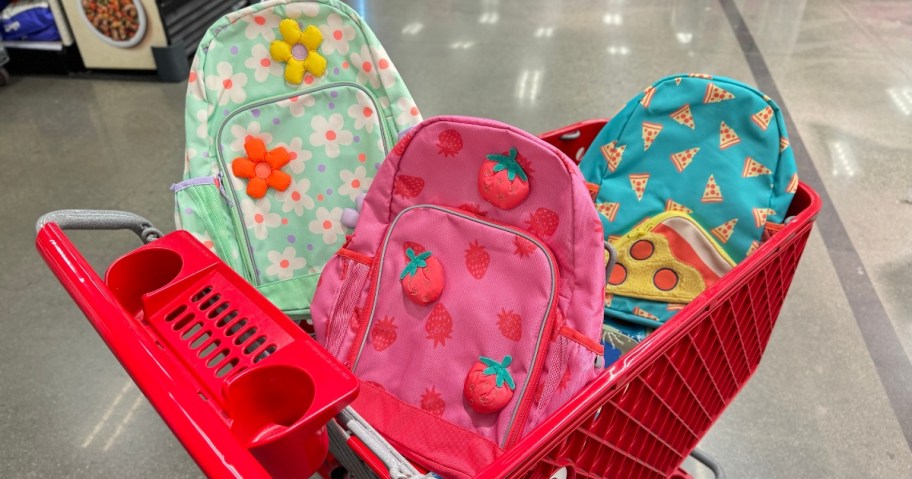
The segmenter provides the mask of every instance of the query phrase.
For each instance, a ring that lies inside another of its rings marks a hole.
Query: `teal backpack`
[[[607,240],[618,250],[618,260],[606,287],[606,322],[637,341],[662,324],[743,259],[753,252],[765,238],[781,228],[799,180],[780,109],[771,99],[755,89],[731,79],[693,74],[671,76],[658,81],[630,101],[602,130],[581,161],[580,168],[593,190]]]
[[[176,196],[176,225],[194,235],[286,313],[300,319],[308,316],[313,293],[323,266],[351,233],[359,197],[368,189],[377,170],[401,132],[421,121],[420,114],[400,76],[373,33],[351,8],[335,0],[306,1],[270,0],[227,15],[214,24],[201,41],[190,73],[186,106],[186,158],[184,180],[171,187]]]

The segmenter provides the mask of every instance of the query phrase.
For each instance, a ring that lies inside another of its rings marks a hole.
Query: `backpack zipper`
[[[389,152],[393,141],[385,124],[386,116],[380,115],[379,102],[373,93],[363,86],[353,82],[334,82],[308,89],[300,90],[290,93],[286,93],[247,104],[231,112],[220,124],[215,139],[216,155],[219,166],[227,179],[229,169],[223,155],[221,139],[225,127],[231,119],[240,114],[261,106],[274,103],[296,97],[336,88],[351,87],[359,90],[366,94],[380,117],[379,126],[384,148],[384,158]],[[239,195],[231,185],[223,189],[228,191],[231,197],[228,203],[230,208],[235,210],[233,213],[229,212],[236,230],[241,231],[244,236],[244,247],[239,248],[245,269],[244,274],[246,280],[258,287],[261,283],[259,275],[253,256],[253,250],[248,231],[241,218]]]
[[[529,392],[529,387],[538,384],[546,357],[543,346],[550,342],[554,327],[558,278],[557,262],[550,250],[537,238],[514,226],[498,222],[456,209],[427,204],[410,206],[399,213],[390,225],[382,244],[371,279],[371,289],[368,296],[368,303],[365,309],[370,311],[367,321],[362,322],[346,362],[352,372],[355,372],[366,342],[368,332],[374,318],[378,287],[389,240],[396,225],[405,213],[415,209],[425,209],[436,210],[490,227],[514,234],[528,240],[544,252],[547,258],[551,274],[551,285],[545,319],[542,323],[531,360],[531,368],[521,389],[522,394],[518,400],[507,426],[505,436],[500,443],[500,447],[507,448],[517,441],[521,436],[534,399],[534,390]]]

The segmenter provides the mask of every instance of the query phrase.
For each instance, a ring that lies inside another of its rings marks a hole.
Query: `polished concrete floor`
[[[497,118],[536,133],[590,117],[607,117],[651,81],[674,72],[708,72],[741,79],[768,91],[790,114],[801,176],[826,196],[827,205],[812,236],[764,360],[756,376],[707,436],[701,447],[721,461],[732,478],[912,478],[912,160],[912,3],[900,0],[599,0],[556,1],[458,0],[423,2],[385,0],[354,2],[389,51],[425,116],[460,114]],[[0,90],[1,244],[0,273],[0,477],[196,477],[201,474],[33,251],[33,221],[47,210],[75,207],[124,209],[139,212],[165,228],[172,227],[172,199],[167,187],[182,174],[184,85],[136,81],[25,77]],[[127,233],[72,235],[99,268],[138,243]]]

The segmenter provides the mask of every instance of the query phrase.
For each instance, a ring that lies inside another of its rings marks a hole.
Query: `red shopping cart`
[[[351,435],[339,426],[359,426],[351,412],[342,410],[356,395],[358,381],[284,315],[188,234],[180,231],[163,236],[142,218],[121,213],[105,216],[63,213],[45,217],[38,222],[37,249],[94,327],[199,466],[210,477],[292,477],[316,470],[327,450],[326,423],[339,414],[330,425],[352,458],[380,477],[389,477],[390,450],[376,453],[368,435]],[[755,371],[763,354],[821,204],[816,192],[800,183],[789,213],[792,221],[754,253],[603,373],[577,396],[479,474],[478,478],[580,478],[625,477],[648,478],[687,477],[677,469]],[[112,263],[103,281],[92,269],[61,229],[86,226],[94,228],[130,228],[146,240],[159,238]],[[544,134],[543,138],[578,160],[605,121],[595,119]]]

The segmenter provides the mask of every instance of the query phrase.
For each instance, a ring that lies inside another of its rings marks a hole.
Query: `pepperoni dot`
[[[659,289],[663,291],[668,291],[674,288],[678,282],[678,275],[672,269],[666,268],[662,268],[655,272],[653,279],[654,285]]]
[[[284,268],[288,268],[290,264],[288,260],[284,259],[280,261],[279,266],[284,269]]]
[[[324,220],[324,221],[322,224],[322,225],[324,229],[328,230],[332,228],[332,222],[331,222],[328,220]]]
[[[641,260],[645,260],[653,254],[654,250],[654,245],[650,241],[646,240],[640,240],[635,242],[630,249],[630,254],[634,259]]]
[[[327,130],[325,134],[325,138],[329,141],[334,141],[336,138],[336,133],[332,130]]]
[[[231,81],[230,77],[229,79],[225,79],[222,83],[224,88],[227,89],[231,89],[233,85],[232,79]]]
[[[189,80],[188,78],[189,83],[192,83],[196,81],[197,79],[197,75],[196,71],[191,71],[189,75]]]
[[[356,189],[360,187],[361,185],[361,184],[360,180],[356,179],[355,179],[351,181],[351,187]]]
[[[317,200],[319,201],[323,201],[324,200],[324,196],[322,194],[318,194],[317,196]]]
[[[370,62],[365,61],[365,62],[362,63],[362,70],[367,73],[370,73],[372,69],[372,66]]]
[[[342,65],[343,69],[347,69],[349,68],[349,64],[346,60]]]
[[[258,213],[256,215],[255,213],[254,219],[256,223],[262,223],[264,220],[264,218],[262,214]]]
[[[295,191],[293,193],[292,191],[291,197],[293,201],[299,201],[301,198],[301,196],[299,192]]]
[[[383,58],[378,63],[379,68],[381,69],[385,69],[389,67],[389,62],[387,59]]]
[[[287,225],[288,223],[288,219],[283,217],[281,221],[283,225]]]
[[[366,155],[363,153],[359,153],[358,158],[359,162],[363,162],[362,163],[366,161]]]
[[[373,110],[369,107],[364,107],[363,112],[363,116],[366,118],[368,118],[372,116],[373,112]]]
[[[290,152],[289,151],[288,156],[290,160],[294,160],[297,159],[298,156],[296,152]]]
[[[259,25],[264,25],[266,21],[265,17],[257,15],[258,16],[254,16],[254,22]]]
[[[411,115],[416,116],[419,114],[417,107],[413,106],[409,111]]]
[[[268,58],[262,58],[260,61],[260,65],[265,68],[266,67],[270,67],[271,63],[271,60]]]
[[[608,283],[612,285],[619,285],[623,283],[627,278],[627,270],[623,265],[618,263],[614,267],[608,280]]]
[[[335,30],[333,33],[333,38],[338,41],[339,40],[341,40],[343,35],[341,31],[342,30]]]
[[[308,85],[312,84],[314,80],[313,76],[309,75],[306,75],[304,79],[304,83]]]

